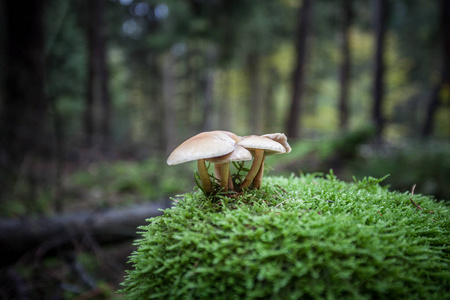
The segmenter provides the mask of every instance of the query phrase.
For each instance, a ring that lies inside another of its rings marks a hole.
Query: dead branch
[[[76,241],[80,243],[87,234],[92,236],[99,244],[113,243],[137,237],[137,227],[145,224],[145,220],[163,214],[160,210],[168,207],[172,204],[169,200],[160,202],[146,203],[132,206],[95,212],[87,211],[77,213],[57,215],[48,217],[35,217],[16,219],[0,219],[0,245],[2,253],[0,257],[0,266],[5,266],[11,264],[24,255],[44,255],[48,252],[57,247],[71,245]]]

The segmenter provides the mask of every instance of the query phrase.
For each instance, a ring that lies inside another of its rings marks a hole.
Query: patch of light
[[[138,3],[131,8],[132,9],[132,13],[137,16],[142,17],[148,14],[149,10],[149,5],[146,3],[141,3],[143,2],[139,3]]]
[[[126,6],[130,5],[133,1],[134,0],[120,0],[120,3],[125,6]]]
[[[169,9],[167,5],[165,4],[159,4],[155,7],[155,11],[154,12],[157,19],[166,19],[169,14]]]
[[[133,19],[129,19],[122,24],[122,31],[130,37],[135,38],[139,37],[142,32],[142,27]]]
[[[171,51],[173,55],[177,56],[181,56],[185,54],[187,50],[187,47],[185,43],[176,43],[171,47]]]

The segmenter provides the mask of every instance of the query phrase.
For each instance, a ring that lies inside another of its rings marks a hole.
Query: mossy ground
[[[165,210],[164,215],[148,220],[150,224],[140,227],[142,238],[136,241],[139,249],[129,258],[133,266],[124,283],[123,291],[131,299],[294,299],[307,298],[330,299],[448,299],[450,291],[450,218],[449,207],[426,196],[394,192],[380,186],[378,180],[369,178],[353,183],[342,182],[331,173],[326,176],[305,175],[300,177],[265,177],[262,190],[229,196],[204,197],[200,192],[189,193],[177,198],[175,207]]]

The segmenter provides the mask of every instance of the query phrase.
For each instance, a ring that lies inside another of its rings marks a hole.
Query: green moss
[[[297,299],[301,298],[416,299],[443,299],[448,297],[450,277],[449,225],[450,219],[449,207],[426,196],[392,192],[378,185],[380,180],[369,178],[351,184],[340,181],[331,173],[324,178],[312,175],[291,178],[275,177],[265,178],[262,190],[229,197],[206,198],[199,192],[189,193],[176,200],[177,206],[165,210],[164,215],[148,220],[149,224],[141,227],[142,238],[136,241],[138,249],[130,258],[133,268],[129,272],[122,291],[131,299]],[[415,207],[410,198],[422,209]]]

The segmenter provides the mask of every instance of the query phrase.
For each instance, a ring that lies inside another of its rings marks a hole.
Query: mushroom
[[[286,148],[281,144],[267,137],[263,137],[254,135],[244,139],[237,144],[253,152],[254,152],[254,159],[251,167],[241,186],[242,189],[249,187],[254,180],[260,170],[259,178],[254,183],[254,188],[259,188],[262,180],[263,167],[265,156],[270,155],[282,153],[286,153]]]
[[[200,133],[190,138],[178,146],[170,155],[167,160],[167,165],[174,165],[190,161],[198,160],[197,165],[202,186],[206,194],[210,194],[213,190],[210,178],[206,168],[205,159],[222,156],[234,151],[236,147],[236,141],[227,134],[222,131],[210,131]]]
[[[286,151],[285,153],[290,153],[292,149],[287,141],[287,136],[283,133],[273,133],[269,134],[265,134],[261,137],[265,137],[270,139],[279,143],[284,147]],[[253,181],[253,187],[259,189],[262,182],[263,175],[264,171],[264,157],[263,159],[263,163],[262,161],[261,166]]]
[[[286,149],[286,153],[290,153],[292,149],[287,141],[287,138],[285,134],[283,133],[273,133],[269,134],[265,134],[261,136],[263,137],[266,137],[281,144]]]
[[[235,150],[228,154],[218,157],[207,159],[207,161],[215,163],[215,170],[216,176],[220,181],[221,187],[225,192],[229,189],[234,190],[234,186],[230,174],[229,163],[233,161],[244,161],[252,159],[252,153],[240,145],[236,145]]]
[[[226,131],[220,130],[216,132],[220,132],[228,135],[229,136],[237,143],[243,140],[244,138],[233,133],[229,131]],[[215,176],[220,182],[221,176],[221,164],[219,163],[215,163],[214,168],[215,166]],[[233,160],[236,161],[238,160]]]

